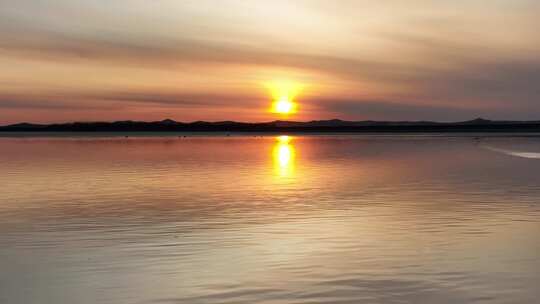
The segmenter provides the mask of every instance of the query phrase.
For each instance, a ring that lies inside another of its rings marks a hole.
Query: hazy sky
[[[184,121],[216,120],[266,121],[281,118],[268,112],[271,96],[264,84],[275,80],[302,84],[304,88],[298,98],[299,112],[287,119],[302,120],[338,118],[346,119],[409,120],[427,119],[444,121],[465,120],[480,116],[493,119],[540,119],[540,0],[477,0],[429,1],[415,0],[361,1],[298,0],[292,1],[225,1],[164,1],[0,0],[0,124],[24,121],[41,122],[115,120],[157,120],[168,118]]]

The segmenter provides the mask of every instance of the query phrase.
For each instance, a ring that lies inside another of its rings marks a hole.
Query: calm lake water
[[[0,138],[0,303],[374,303],[539,303],[540,293],[540,137],[400,136],[373,136],[347,135],[275,137],[245,136],[94,137]]]

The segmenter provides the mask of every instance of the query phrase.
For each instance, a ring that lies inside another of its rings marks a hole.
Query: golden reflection
[[[279,177],[294,177],[295,156],[296,152],[291,142],[292,138],[289,136],[283,135],[277,137],[276,142],[273,148],[273,159],[274,169],[276,173]]]

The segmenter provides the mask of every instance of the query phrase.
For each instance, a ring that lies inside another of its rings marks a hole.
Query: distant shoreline
[[[244,133],[358,133],[366,134],[373,133],[496,133],[540,133],[540,121],[492,121],[479,118],[471,121],[445,123],[426,121],[406,122],[364,121],[322,120],[305,122],[283,121],[278,121],[259,123],[247,123],[230,121],[216,122],[207,122],[201,121],[188,123],[178,122],[169,119],[152,122],[128,121],[106,122],[81,122],[57,124],[41,124],[23,123],[4,126],[0,126],[0,132],[32,133],[51,132],[82,133],[109,132],[133,133],[140,132],[167,132],[176,133],[180,132],[221,133],[239,132]]]
[[[328,136],[332,137],[337,136],[350,137],[359,136],[369,138],[369,137],[386,138],[471,138],[479,141],[483,139],[503,137],[506,138],[540,138],[540,132],[423,132],[402,132],[398,133],[386,132],[373,132],[369,133],[365,132],[0,132],[0,139],[28,139],[37,138],[82,139],[116,138],[120,139],[143,138],[176,138],[180,139],[185,138],[212,137],[235,138],[245,137],[246,138],[256,138],[273,137],[285,135],[296,137],[320,137]]]

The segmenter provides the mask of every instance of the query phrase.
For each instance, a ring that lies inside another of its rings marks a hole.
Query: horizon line
[[[365,122],[384,123],[416,123],[414,122],[447,124],[479,121],[488,122],[510,122],[523,123],[532,122],[530,123],[540,122],[540,118],[537,120],[495,120],[478,117],[473,119],[454,121],[420,120],[376,120],[372,119],[356,120],[346,120],[338,118],[324,119],[316,119],[304,121],[300,120],[287,120],[279,119],[268,121],[246,121],[224,120],[209,121],[203,120],[185,121],[181,121],[169,118],[158,120],[144,121],[146,120],[134,120],[130,119],[106,121],[98,121],[100,120],[92,121],[90,120],[86,121],[82,120],[76,121],[52,122],[44,123],[36,123],[27,121],[23,121],[4,125],[0,125],[0,127],[5,127],[28,124],[29,125],[44,125],[42,126],[53,125],[80,124],[105,123],[118,123],[123,122],[146,123],[161,123],[165,122],[183,124],[206,123],[227,123],[250,124],[266,124],[279,122],[288,123],[299,123],[322,122],[329,122],[336,121],[334,122],[357,123]]]

